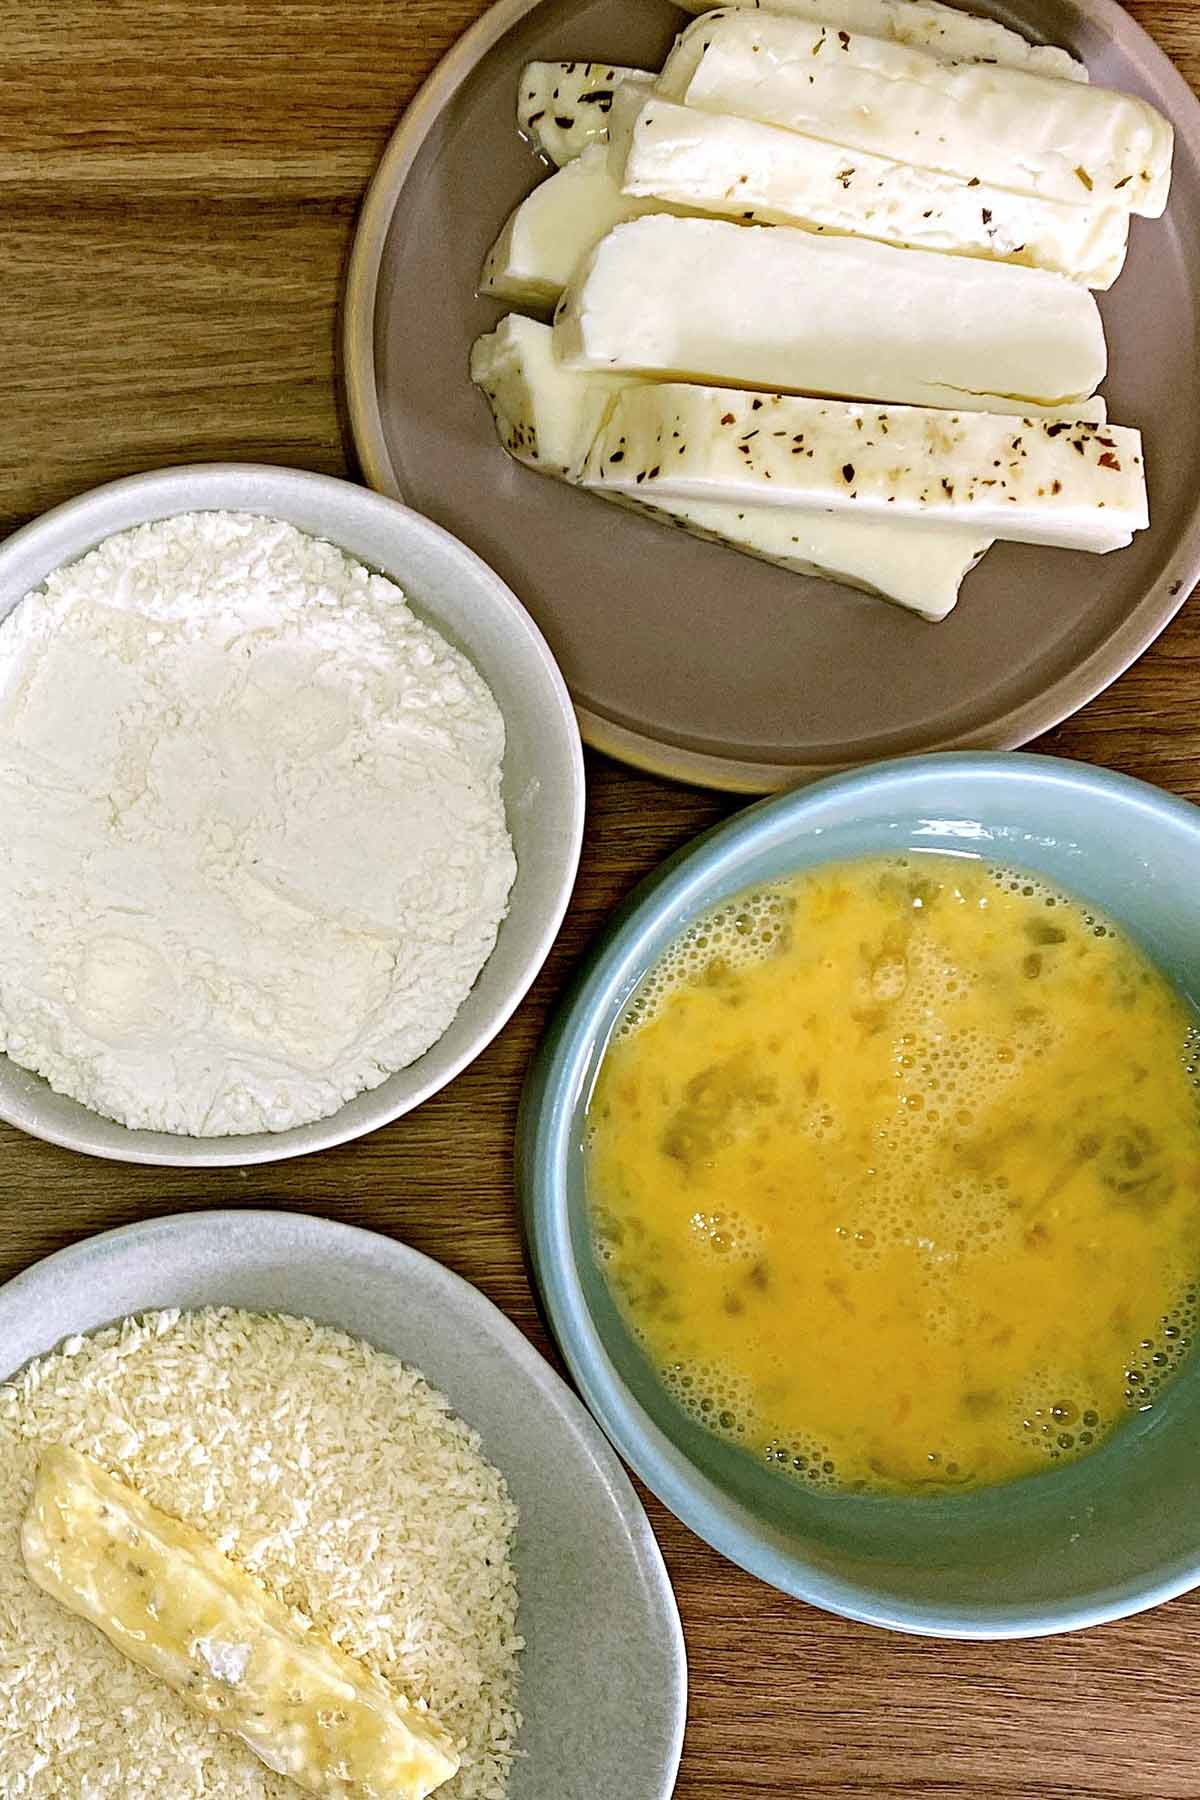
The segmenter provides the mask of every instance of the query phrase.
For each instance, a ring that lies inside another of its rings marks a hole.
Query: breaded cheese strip
[[[658,91],[700,109],[752,118],[834,143],[1012,190],[1086,206],[1114,206],[1157,217],[1165,208],[1170,182],[1174,130],[1161,114],[1139,97],[988,64],[949,63],[906,46],[772,13],[735,9],[701,17],[682,34],[663,71]]]
[[[946,60],[978,61],[1025,69],[1061,79],[1087,82],[1087,66],[1060,48],[1032,44],[1017,32],[997,22],[933,0],[770,0],[768,10],[867,34],[926,50]],[[677,0],[684,9],[697,15],[709,11],[707,0]],[[726,4],[757,9],[761,0],[726,0]]]
[[[91,1460],[60,1445],[43,1453],[22,1532],[22,1550],[29,1577],[52,1597],[99,1628],[115,1647],[249,1747],[267,1766],[323,1800],[423,1800],[455,1774],[460,1763],[452,1740],[423,1708],[412,1704],[314,1628],[304,1630],[291,1612],[193,1528],[165,1514]]]
[[[1149,523],[1140,433],[1120,426],[906,407],[882,407],[682,385],[643,385],[618,394],[592,447],[583,472],[584,485],[634,496],[653,506],[665,498],[827,512],[841,518],[912,520],[932,526],[973,527],[998,539],[1101,552],[1120,548]]]
[[[655,214],[614,228],[586,259],[563,294],[555,321],[557,352],[569,366],[660,378],[1003,412],[1009,396],[1021,407],[1060,406],[1094,394],[1106,373],[1106,346],[1094,296],[1077,284],[1048,271],[900,248],[849,236],[819,236],[802,230]]]
[[[635,87],[618,91],[610,117],[610,165],[629,206],[656,201],[746,222],[791,225],[815,232],[867,237],[897,246],[1009,262],[1055,271],[1096,289],[1110,288],[1125,263],[1130,217],[1123,209],[1082,207],[1007,190],[843,147],[735,115],[709,113],[652,96]]]

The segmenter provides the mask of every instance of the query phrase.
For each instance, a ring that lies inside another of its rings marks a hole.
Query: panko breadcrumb
[[[424,1700],[461,1747],[461,1772],[438,1793],[447,1800],[505,1800],[517,1731],[517,1590],[509,1554],[517,1516],[502,1475],[484,1459],[478,1438],[414,1369],[336,1330],[299,1318],[216,1309],[152,1313],[68,1342],[0,1388],[0,1793],[10,1800],[191,1800],[296,1800],[300,1790],[118,1653],[97,1631],[49,1599],[24,1574],[18,1537],[42,1446],[64,1442],[136,1485],[153,1503],[201,1530],[278,1595],[405,1694]]]

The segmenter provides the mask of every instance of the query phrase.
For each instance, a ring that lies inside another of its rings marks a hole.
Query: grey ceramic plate
[[[545,172],[513,127],[518,70],[531,57],[595,59],[656,67],[685,16],[664,0],[501,0],[453,50],[412,105],[385,156],[363,211],[345,298],[345,371],[354,436],[369,482],[446,524],[499,570],[539,621],[568,679],[586,739],[622,758],[673,776],[758,792],[851,763],[937,747],[1014,747],[1072,713],[1117,677],[1161,631],[1200,574],[1200,523],[1193,472],[1200,463],[1200,417],[1192,394],[1200,296],[1200,109],[1181,76],[1115,0],[980,0],[975,8],[1084,57],[1096,82],[1143,94],[1174,120],[1178,134],[1172,201],[1165,221],[1136,220],[1126,273],[1102,302],[1113,373],[1105,388],[1115,420],[1145,431],[1154,526],[1128,550],[1108,557],[998,545],[968,582],[957,613],[939,627],[824,583],[799,579],[605,506],[508,462],[466,374],[469,345],[503,310],[474,296],[481,260],[506,214]]]
[[[33,1135],[108,1159],[155,1164],[244,1165],[309,1153],[359,1137],[410,1111],[448,1083],[481,1052],[508,1020],[538,972],[557,934],[573,887],[581,844],[585,801],[582,753],[568,695],[544,639],[503,582],[463,545],[424,519],[349,482],[303,471],[249,464],[206,464],[164,470],[108,484],[59,506],[0,545],[0,618],[59,566],[81,556],[112,533],[190,510],[224,508],[274,516],[330,541],[398,582],[419,614],[458,646],[487,680],[506,718],[504,798],[519,871],[494,950],[445,1035],[414,1063],[324,1119],[282,1132],[219,1138],[200,1138],[128,1129],[51,1090],[47,1083],[0,1055],[0,1117]]]
[[[146,1309],[224,1304],[303,1315],[341,1328],[419,1367],[482,1436],[485,1452],[504,1473],[521,1514],[516,1553],[524,1637],[521,1755],[513,1770],[511,1800],[667,1800],[674,1788],[686,1711],[686,1664],[677,1608],[650,1525],[617,1459],[583,1407],[511,1323],[475,1289],[420,1253],[376,1234],[286,1213],[244,1211],[168,1217],[97,1236],[47,1259],[0,1289],[0,1376],[7,1376],[66,1337]]]

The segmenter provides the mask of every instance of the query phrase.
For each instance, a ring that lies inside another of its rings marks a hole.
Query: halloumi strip
[[[963,580],[989,547],[991,538],[972,529],[938,531],[891,521],[838,518],[786,509],[661,499],[649,510],[627,496],[597,489],[605,499],[620,500],[681,526],[694,535],[710,538],[798,574],[831,580],[887,599],[930,620],[942,619],[953,608]],[[471,375],[489,401],[502,444],[518,462],[573,483],[615,397],[629,385],[622,377],[565,371],[555,358],[550,328],[529,319],[511,316],[474,346]]]
[[[1166,119],[1138,97],[987,64],[950,64],[906,46],[770,13],[737,8],[699,19],[683,34],[662,73],[660,92],[703,110],[752,118],[834,143],[1024,193],[1086,206],[1115,205],[1154,217],[1163,212],[1169,188],[1174,131]]]
[[[888,526],[887,522],[846,520],[788,508],[736,507],[727,503],[659,498],[652,504],[610,492],[601,497],[633,505],[640,513],[680,527],[691,536],[729,547],[798,576],[831,581],[897,605],[934,624],[947,617],[957,603],[963,581],[983,558],[995,540],[977,531],[944,532]]]
[[[269,1768],[328,1800],[423,1800],[457,1772],[459,1761],[454,1745],[429,1714],[408,1702],[314,1628],[303,1629],[294,1615],[192,1528],[168,1516],[87,1458],[60,1446],[43,1453],[22,1535],[22,1551],[30,1577],[52,1597],[99,1628],[115,1647],[249,1747]]]
[[[1100,290],[1112,285],[1124,265],[1129,233],[1129,215],[1120,208],[1092,209],[1025,195],[856,151],[745,118],[708,113],[659,98],[644,100],[641,88],[619,91],[610,117],[611,163],[629,200],[658,200],[746,222],[792,225],[812,231],[862,236],[899,246],[1021,264],[1056,271]]]
[[[637,387],[617,396],[584,464],[583,484],[659,503],[660,498],[827,511],[842,518],[912,520],[934,526],[973,527],[1000,539],[1103,552],[1121,547],[1149,523],[1141,441],[1136,430],[1106,425],[902,407],[869,406],[678,385]]]
[[[561,168],[579,155],[588,144],[607,141],[608,117],[616,90],[628,80],[651,88],[657,78],[653,73],[620,65],[592,62],[535,62],[526,65],[518,87],[517,129],[544,155]]]
[[[552,329],[537,321],[510,313],[492,332],[477,339],[471,351],[470,378],[489,401],[502,445],[511,457],[545,474],[575,482],[585,459],[615,398],[631,384],[627,377],[567,371],[554,354]]]
[[[1094,393],[1106,373],[1106,349],[1097,303],[1083,287],[1050,272],[886,246],[866,240],[714,220],[653,215],[619,226],[596,247],[564,292],[555,323],[557,350],[568,366],[734,386],[879,399],[911,404],[1004,411],[1006,396],[1022,406],[1059,406]]]
[[[480,292],[519,305],[552,309],[573,274],[592,249],[614,226],[663,208],[663,202],[626,197],[610,170],[608,152],[602,144],[592,143],[577,157],[538,185],[511,215],[485,262],[480,281]]]
[[[771,0],[768,10],[883,38],[926,50],[945,59],[979,61],[1026,69],[1057,78],[1086,82],[1089,76],[1085,65],[1061,48],[1031,44],[1017,32],[996,22],[932,0]],[[677,0],[686,10],[699,15],[709,10],[708,0]],[[761,0],[725,0],[725,4],[758,9]]]

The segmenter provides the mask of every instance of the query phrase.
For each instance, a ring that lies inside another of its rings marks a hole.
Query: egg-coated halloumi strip
[[[1086,208],[1010,191],[842,147],[753,120],[681,106],[633,87],[618,91],[610,119],[610,166],[629,205],[655,200],[744,222],[792,225],[811,231],[861,236],[904,247],[1015,263],[1052,270],[1100,290],[1112,285],[1125,263],[1130,216],[1121,208]]]
[[[116,1648],[242,1742],[267,1766],[323,1800],[424,1800],[458,1771],[459,1759],[452,1741],[425,1709],[412,1704],[314,1628],[304,1629],[292,1613],[197,1531],[164,1513],[85,1456],[58,1445],[43,1452],[22,1534],[24,1562],[33,1581],[66,1607],[98,1627]]]
[[[1115,205],[1154,217],[1164,211],[1170,183],[1173,131],[1167,119],[1138,97],[985,63],[949,63],[907,46],[771,13],[736,9],[704,16],[684,31],[662,73],[659,92],[702,110],[753,118],[844,146],[1010,189],[1085,206]]]
[[[579,155],[588,144],[607,140],[608,117],[616,90],[628,80],[652,87],[657,78],[654,73],[613,64],[593,62],[557,62],[535,61],[525,66],[518,86],[517,129],[544,155],[561,168]]]
[[[770,0],[768,10],[908,44],[949,60],[979,61],[1027,69],[1057,78],[1086,82],[1089,74],[1084,64],[1060,48],[1031,44],[1017,32],[997,22],[933,0]],[[677,0],[685,10],[699,15],[709,10],[705,0]],[[757,9],[761,0],[727,0],[727,4]]]
[[[664,383],[639,386],[616,396],[589,453],[583,474],[584,485],[629,494],[655,506],[661,497],[828,512],[843,518],[913,520],[932,526],[974,527],[999,539],[1102,552],[1120,548],[1149,523],[1140,433],[1108,424],[903,407],[873,406]]]
[[[654,214],[615,228],[587,258],[564,293],[556,318],[556,348],[568,366],[714,384],[887,400],[909,404],[1005,411],[1004,396],[1023,406],[1060,406],[1095,393],[1106,373],[1106,343],[1095,299],[1085,288],[1052,272],[895,247],[852,237],[820,236],[796,229]]]

